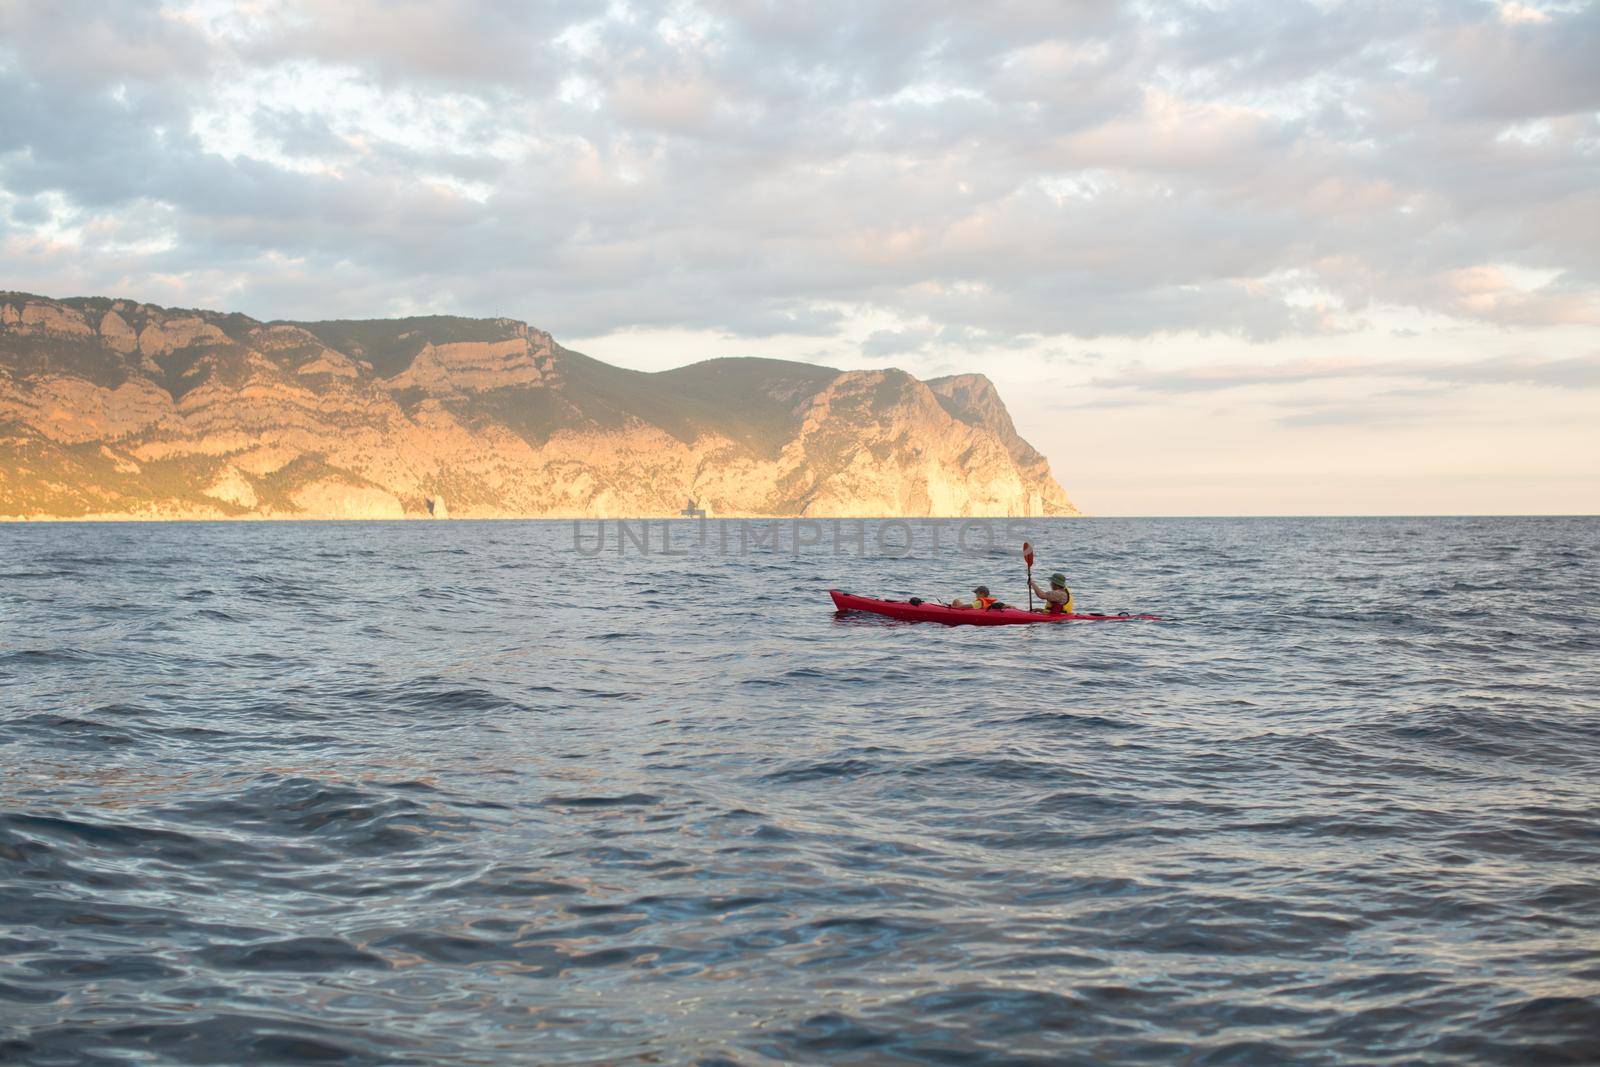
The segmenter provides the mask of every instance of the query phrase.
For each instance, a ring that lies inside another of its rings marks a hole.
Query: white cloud
[[[252,278],[262,251],[346,265],[398,290],[454,293],[465,313],[525,315],[559,331],[655,328],[746,330],[820,304],[846,302],[906,320],[1019,335],[1134,336],[1201,330],[1259,340],[1344,329],[1367,307],[1395,305],[1519,326],[1590,321],[1600,287],[1600,169],[1594,10],[1506,6],[1496,22],[1453,8],[1431,16],[1386,5],[1229,4],[1151,11],[1109,3],[981,8],[953,3],[795,6],[725,3],[524,5],[486,0],[335,4],[261,0],[248,5],[80,5],[72,19],[45,19],[8,7],[1,76],[17,105],[0,122],[0,185],[22,198],[49,192],[81,207],[158,202],[174,213],[173,244],[152,250],[151,271],[235,276],[233,288],[263,314],[367,314],[339,289],[308,285],[303,307],[255,307]],[[1543,288],[1487,285],[1483,272],[1509,262],[1560,277]],[[1493,96],[1458,92],[1466,69],[1493,83]],[[101,60],[91,69],[59,59],[85,43]],[[106,285],[87,259],[79,290]]]
[[[1535,7],[1512,0],[1503,0],[1498,6],[1499,15],[1502,21],[1508,23],[1541,23],[1549,21],[1550,17],[1547,13]]]

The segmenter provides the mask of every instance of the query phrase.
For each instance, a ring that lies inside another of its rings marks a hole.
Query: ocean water
[[[948,598],[983,580],[1009,601],[1024,596],[1014,538],[892,525],[822,524],[760,544],[738,522],[652,526],[650,548],[568,523],[0,525],[0,1061],[32,1064],[221,1063],[1571,1063],[1600,1061],[1600,527],[1593,519],[1032,521],[1040,571],[1066,570],[1084,609],[1158,611],[1167,622],[954,629],[834,615],[826,590]]]

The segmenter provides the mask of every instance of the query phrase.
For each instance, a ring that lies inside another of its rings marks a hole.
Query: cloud
[[[1413,408],[1388,408],[1359,404],[1355,405],[1319,407],[1286,415],[1276,420],[1278,425],[1287,428],[1356,427],[1395,426],[1413,424],[1436,415],[1431,411]]]
[[[557,75],[551,64],[536,62],[541,53],[548,54],[557,36],[604,11],[604,5],[579,2],[529,4],[495,0],[341,0],[336,5],[313,0],[286,0],[261,5],[261,14],[249,24],[220,27],[240,31],[238,45],[245,58],[257,65],[310,61],[365,70],[383,83],[396,85],[422,81],[450,87],[480,86],[553,88]]]
[[[1502,357],[1428,368],[1418,368],[1413,373],[1397,370],[1394,376],[1415,378],[1453,384],[1518,384],[1570,389],[1600,388],[1600,354],[1553,360],[1510,357]]]
[[[1585,356],[1550,360],[1509,356],[1459,362],[1340,360],[1310,360],[1263,366],[1214,364],[1173,371],[1134,369],[1118,375],[1094,378],[1090,384],[1101,388],[1134,390],[1148,394],[1206,393],[1258,386],[1282,386],[1347,380],[1406,379],[1452,386],[1483,385],[1529,385],[1560,389],[1600,389],[1600,353]]]
[[[1521,330],[1600,321],[1600,6],[1254,2],[1156,7],[1131,3],[767,3],[756,0],[593,2],[260,0],[248,5],[83,2],[50,6],[0,1],[0,264],[13,285],[239,308],[263,316],[366,316],[413,309],[516,315],[568,336],[647,327],[838,337],[853,320],[891,324],[867,340],[867,355],[920,354],[1067,339],[1199,332],[1256,342],[1340,332],[1391,306]]]
[[[906,329],[904,330],[877,330],[870,334],[862,343],[860,347],[862,354],[871,357],[890,357],[912,352],[921,351],[933,337],[934,331],[927,329]]]
[[[968,326],[935,327],[930,324],[899,329],[882,329],[870,333],[860,346],[862,354],[872,357],[889,357],[911,353],[963,351],[988,351],[1029,348],[1039,340],[1036,336],[997,333]]]

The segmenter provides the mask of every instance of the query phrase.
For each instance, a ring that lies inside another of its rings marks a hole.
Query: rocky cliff
[[[399,320],[265,323],[237,314],[171,309],[102,297],[60,300],[0,291],[0,517],[215,518],[602,517],[675,515],[690,497],[718,515],[977,516],[1077,514],[1041,456],[1019,437],[991,382],[977,374],[922,382],[898,370],[843,372],[806,364],[750,359],[715,360],[652,375],[618,368],[561,348],[550,335],[513,320],[433,316]]]

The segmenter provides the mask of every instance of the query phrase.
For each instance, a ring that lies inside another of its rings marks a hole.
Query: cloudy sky
[[[651,370],[719,355],[766,355],[857,367],[901,366],[920,375],[985,371],[1077,501],[1096,514],[1600,512],[1600,2],[1113,2],[1094,0],[522,3],[509,0],[180,2],[0,0],[0,288],[240,310],[261,318],[373,317],[425,312],[521,317],[597,358]]]

